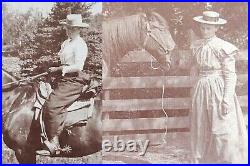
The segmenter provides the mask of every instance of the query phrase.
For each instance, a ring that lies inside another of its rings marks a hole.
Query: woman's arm
[[[223,57],[222,65],[224,80],[224,92],[223,101],[224,113],[228,113],[226,109],[229,107],[230,109],[230,103],[233,103],[233,98],[235,93],[235,89],[237,80],[237,76],[235,70],[235,56],[239,55],[238,54],[238,51],[234,51],[234,52],[228,55],[225,55],[224,59]]]

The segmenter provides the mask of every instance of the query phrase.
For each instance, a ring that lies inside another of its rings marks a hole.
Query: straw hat
[[[228,22],[224,19],[218,17],[220,16],[219,13],[212,11],[204,11],[202,16],[197,16],[193,18],[193,20],[201,23],[215,25],[222,25],[227,23]]]
[[[73,27],[78,27],[85,28],[89,27],[89,24],[85,23],[82,22],[82,18],[81,14],[71,14],[67,15],[66,21],[62,22],[60,22],[61,25],[65,25]]]

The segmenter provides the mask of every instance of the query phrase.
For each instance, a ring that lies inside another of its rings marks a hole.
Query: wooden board
[[[159,99],[136,99],[116,100],[103,100],[102,103],[102,110],[103,112],[114,111],[136,111],[141,110],[139,111],[148,110],[158,110],[162,109],[162,99],[157,98]],[[163,108],[166,109],[190,109],[191,107],[191,98],[164,98],[163,101]],[[242,107],[248,107],[248,96],[238,96],[238,99]]]
[[[138,88],[162,88],[163,86],[168,87],[193,87],[196,81],[197,81],[197,77],[183,76],[153,76],[149,77],[108,77],[103,79],[103,88],[104,90],[113,89],[119,89]],[[246,82],[248,79],[248,74],[242,74],[238,75],[238,84],[242,84],[242,82]]]
[[[126,100],[103,100],[102,103],[102,108],[103,112],[108,111],[128,111],[147,110],[157,110],[162,109],[162,99],[128,99]],[[190,98],[164,98],[163,101],[163,108],[166,109],[188,109],[190,108],[191,100]]]
[[[119,135],[116,137],[120,140],[126,141],[126,142],[130,140],[136,140],[136,141],[140,140],[144,142],[147,140],[151,141],[150,142],[149,144],[150,146],[153,145],[163,144],[165,141],[170,144],[177,141],[188,141],[190,136],[190,133],[188,132],[178,132],[174,133],[166,133],[168,134],[162,133],[142,134],[121,135]],[[114,141],[114,135],[106,135],[102,137],[104,142],[104,140]]]
[[[132,52],[124,56],[122,60],[120,61],[123,62],[140,62],[138,63],[145,62],[156,62],[155,58],[151,56],[148,52],[144,51],[135,51],[137,52]],[[248,51],[246,50],[241,50],[236,58],[236,60],[248,60]],[[188,57],[190,55],[189,50],[179,50],[179,54],[183,56],[181,57]]]
[[[148,118],[128,119],[107,119],[102,122],[102,128],[104,132],[114,131],[131,130],[145,130],[162,129],[166,129],[166,124],[168,129],[187,128],[189,128],[189,117],[172,117],[170,118]]]

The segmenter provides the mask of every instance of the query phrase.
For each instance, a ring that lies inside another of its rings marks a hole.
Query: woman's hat
[[[204,11],[202,16],[197,16],[193,18],[193,20],[201,23],[207,24],[218,25],[222,25],[227,23],[228,22],[224,19],[218,17],[220,16],[219,13],[212,11]]]
[[[60,22],[61,25],[65,25],[73,27],[78,27],[85,28],[89,27],[89,24],[85,23],[82,22],[82,18],[81,14],[71,14],[67,15],[66,21],[62,22]]]

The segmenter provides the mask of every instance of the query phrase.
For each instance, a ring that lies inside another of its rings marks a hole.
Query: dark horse
[[[37,84],[27,84],[22,86],[16,85],[12,85],[3,89],[3,98],[2,102],[3,118],[3,138],[6,145],[10,148],[14,150],[17,160],[21,163],[36,163],[36,150],[41,149],[40,134],[40,127],[38,122],[34,118],[34,113],[33,106],[36,94],[36,88]],[[101,114],[99,106],[95,101],[94,112],[92,118],[90,118],[85,126],[75,126],[70,129],[70,134],[65,130],[60,136],[60,144],[63,146],[71,146],[73,152],[61,157],[78,157],[88,155],[100,151],[101,149],[102,134],[101,133]],[[3,85],[14,81],[19,80],[14,77],[4,70],[2,70],[2,80]]]
[[[103,59],[103,75],[109,75],[110,69],[111,67],[115,66],[118,61],[130,51],[136,48],[142,48],[149,52],[161,65],[164,70],[169,71],[171,60],[171,53],[175,46],[175,43],[170,33],[168,25],[164,18],[157,13],[151,12],[146,14],[142,13],[130,16],[107,20],[103,22],[103,35],[104,45],[103,50],[104,54]]]

